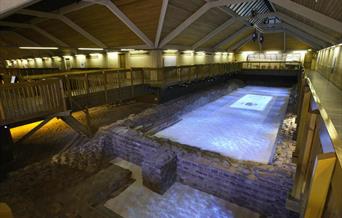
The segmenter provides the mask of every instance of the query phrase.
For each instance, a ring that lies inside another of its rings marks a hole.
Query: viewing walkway
[[[341,138],[342,134],[342,90],[337,87],[317,72],[313,71],[307,71],[306,73],[308,78],[309,78],[318,98],[319,98],[321,104],[326,111],[332,122],[340,138]]]

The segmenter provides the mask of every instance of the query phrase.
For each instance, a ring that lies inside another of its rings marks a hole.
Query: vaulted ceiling
[[[0,58],[5,59],[50,54],[46,51],[27,51],[19,50],[17,46],[55,46],[61,48],[58,52],[81,47],[98,47],[110,49],[126,48],[161,49],[169,48],[186,49],[197,49],[214,51],[218,50],[277,49],[282,49],[285,43],[287,49],[319,49],[342,42],[342,7],[341,0],[185,0],[57,0],[34,0],[22,7],[0,16]],[[252,41],[252,34],[255,30],[263,34],[266,41],[273,43],[265,43],[264,47],[260,48],[259,44]]]

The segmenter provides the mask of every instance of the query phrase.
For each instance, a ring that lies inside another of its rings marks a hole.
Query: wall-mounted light
[[[274,54],[278,54],[281,52],[277,51],[267,51],[264,53],[270,55]]]
[[[203,56],[206,54],[204,51],[200,51],[196,52],[196,55]]]
[[[67,59],[71,59],[74,58],[70,55],[66,55],[64,56],[63,57],[63,58]]]
[[[117,56],[118,54],[118,52],[107,52],[107,56],[112,58]]]
[[[178,50],[172,49],[171,49],[164,50],[164,53],[169,54],[174,54],[178,52]]]
[[[99,56],[103,54],[99,53],[91,53],[88,55],[93,56]]]
[[[25,49],[40,50],[56,50],[59,48],[57,47],[19,47],[19,49]]]
[[[296,50],[294,51],[293,52],[293,53],[298,54],[304,55],[308,52],[305,50]]]
[[[193,54],[195,52],[192,50],[186,50],[182,52],[185,54]]]
[[[119,49],[122,51],[125,51],[128,52],[126,51],[130,52],[131,51],[135,51],[135,49],[125,48]]]
[[[130,54],[136,55],[139,54],[147,54],[148,52],[144,50],[133,50],[135,51],[130,51]]]
[[[222,52],[215,52],[215,55],[222,55]]]
[[[250,55],[256,53],[253,51],[244,51],[240,53],[243,55]]]
[[[92,51],[102,51],[105,49],[101,48],[78,48],[78,50]]]

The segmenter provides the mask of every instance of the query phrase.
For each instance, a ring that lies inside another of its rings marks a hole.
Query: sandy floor
[[[35,162],[43,160],[52,156],[57,153],[70,143],[77,133],[62,121],[55,118],[52,120],[37,132],[25,141],[20,144],[15,144],[14,148],[15,158],[15,162],[11,165],[12,171]],[[138,113],[152,106],[151,104],[139,103],[130,103],[119,106],[103,106],[91,108],[89,110],[92,128],[97,129],[102,126],[108,125],[116,121],[124,118],[132,114]],[[34,127],[40,123],[38,122],[11,129],[13,140],[16,141]],[[77,112],[72,114],[78,120],[84,124],[86,123],[85,113],[81,112]]]
[[[264,163],[269,163],[273,155],[274,147],[279,128],[285,113],[289,94],[289,90],[285,88],[277,88],[253,86],[246,86],[235,91],[219,99],[182,116],[182,120],[174,125],[167,128],[157,133],[156,136],[170,139],[185,144],[222,154],[236,159],[254,161]]]
[[[150,190],[142,185],[141,168],[138,166],[118,158],[112,161],[112,163],[124,168],[131,170],[136,181],[117,197],[109,200],[105,203],[105,206],[125,218],[180,218],[199,217],[197,218],[218,217],[243,218],[248,217],[250,218],[259,217],[259,215],[249,210],[223,200],[185,185],[176,182],[164,195],[160,195]]]

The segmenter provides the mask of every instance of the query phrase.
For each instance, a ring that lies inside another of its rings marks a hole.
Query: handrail
[[[318,107],[318,109],[322,118],[326,128],[329,134],[329,138],[331,139],[335,149],[336,153],[336,154],[341,165],[342,165],[342,143],[341,136],[339,136],[334,124],[326,110],[322,104],[320,99],[316,92],[316,91],[310,79],[305,72],[304,76],[307,84],[311,92],[313,98]]]
[[[322,102],[313,83],[307,73],[302,73],[299,85],[299,93],[298,108],[296,148],[294,155],[297,156],[297,167],[296,174],[291,196],[301,202],[302,208],[300,212],[302,217],[318,218],[323,216],[323,214],[332,212],[336,206],[341,200],[338,189],[341,189],[340,185],[342,181],[340,176],[342,173],[341,169],[342,163],[342,142],[330,116]],[[331,208],[324,205],[329,201],[329,205],[336,205]]]

